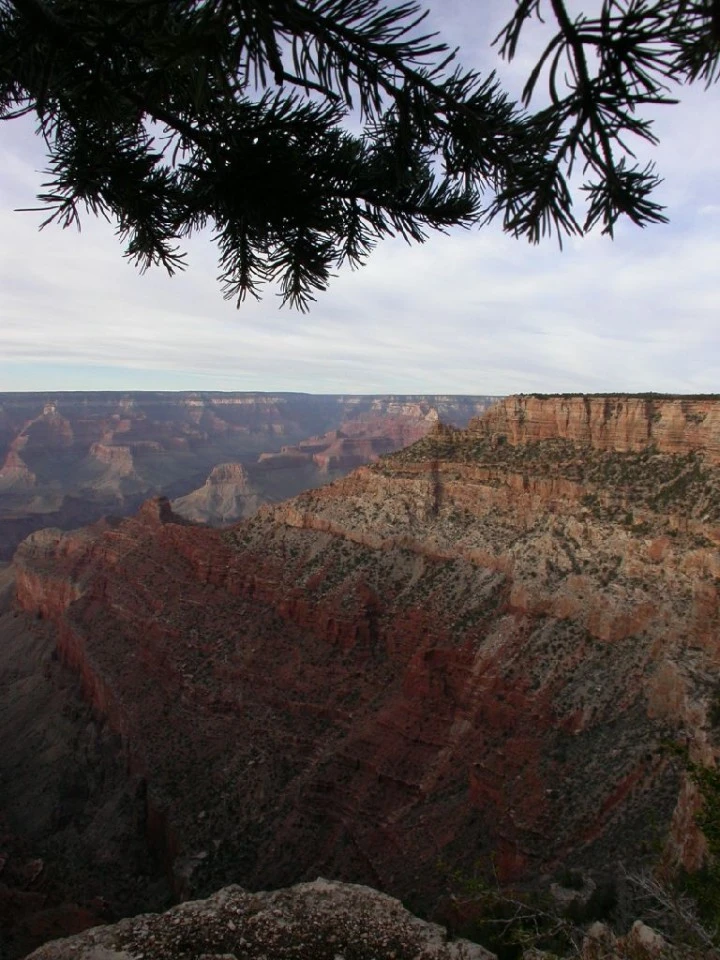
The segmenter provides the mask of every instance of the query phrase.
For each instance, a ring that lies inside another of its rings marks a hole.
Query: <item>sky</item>
[[[189,269],[170,278],[157,268],[141,276],[126,260],[110,225],[86,217],[81,233],[53,226],[38,232],[41,214],[16,211],[34,205],[45,167],[42,145],[25,119],[0,123],[0,390],[246,390],[373,393],[473,393],[646,391],[700,393],[720,392],[720,126],[717,122],[720,90],[697,87],[681,91],[682,104],[660,110],[655,124],[662,146],[639,154],[656,161],[664,182],[657,196],[666,206],[670,224],[642,229],[623,224],[612,241],[598,233],[568,242],[561,252],[552,240],[535,247],[504,235],[498,226],[434,236],[422,245],[409,246],[400,240],[384,241],[361,270],[343,269],[307,315],[281,307],[275,290],[267,289],[260,304],[249,299],[239,308],[221,298],[215,248],[206,235],[187,243]],[[462,65],[497,71],[509,90],[517,92],[531,66],[540,35],[526,29],[527,42],[516,62],[508,68],[489,46],[512,8],[509,0],[430,0],[432,23],[451,45],[460,45]]]

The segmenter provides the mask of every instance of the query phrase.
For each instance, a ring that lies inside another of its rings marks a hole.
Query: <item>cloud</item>
[[[213,245],[205,235],[189,243],[189,271],[172,279],[159,270],[141,276],[123,258],[111,226],[89,218],[80,234],[51,227],[38,234],[39,214],[12,212],[17,206],[32,206],[45,160],[27,122],[12,121],[0,152],[0,389],[156,388],[306,390],[311,391],[501,393],[538,390],[646,390],[695,392],[720,389],[720,336],[718,332],[720,237],[720,191],[715,171],[720,148],[720,130],[706,118],[717,105],[718,92],[691,90],[680,107],[666,109],[657,117],[663,145],[655,157],[666,181],[662,189],[672,217],[671,225],[642,231],[623,225],[614,242],[598,235],[568,243],[562,253],[551,241],[536,248],[504,236],[498,227],[434,237],[419,248],[395,240],[380,244],[364,270],[342,271],[306,317],[280,308],[272,290],[261,303],[246,302],[239,311],[221,299]],[[482,24],[469,1],[449,0],[435,8],[435,19],[485,67],[496,65],[486,46],[509,12],[505,4],[491,3]],[[504,73],[517,88],[528,64],[519,62]]]

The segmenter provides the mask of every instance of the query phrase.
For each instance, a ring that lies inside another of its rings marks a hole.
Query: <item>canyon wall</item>
[[[19,540],[33,531],[50,525],[66,529],[109,514],[130,514],[150,495],[185,496],[199,486],[217,464],[236,461],[246,468],[254,466],[257,503],[281,499],[345,473],[353,467],[423,436],[440,416],[459,426],[487,408],[493,398],[452,396],[407,397],[245,393],[118,393],[0,394],[0,561],[9,560]],[[325,452],[324,459],[307,454],[305,448],[289,459],[264,464],[257,461],[305,441]],[[227,513],[229,490],[219,503],[220,517],[205,509],[204,520],[221,523],[247,514],[251,503],[245,499],[236,514]]]
[[[547,397],[529,395],[506,398],[497,404],[490,415],[475,420],[469,428],[480,435],[504,435],[512,444],[552,438],[564,439],[589,445],[598,450],[641,451],[652,444],[660,453],[683,454],[698,450],[711,462],[720,461],[720,409],[716,398],[666,397],[651,394],[643,396],[597,396],[575,395]]]
[[[155,861],[144,837],[145,802],[143,780],[127,770],[127,758],[119,738],[82,696],[78,673],[59,661],[52,623],[22,614],[11,606],[12,570],[0,564],[0,835],[0,958],[16,960],[50,938],[63,936],[127,914],[141,912],[151,903],[158,908],[169,902],[169,892],[161,865]]]
[[[135,517],[71,533],[45,532],[26,539],[16,554],[17,605],[53,624],[59,654],[80,674],[87,698],[123,739],[133,769],[147,780],[148,830],[180,896],[208,893],[224,882],[273,887],[321,875],[358,881],[428,904],[443,889],[443,863],[466,873],[487,871],[502,882],[537,881],[570,865],[607,875],[621,862],[636,867],[663,850],[668,860],[698,867],[704,847],[692,817],[698,801],[670,744],[675,742],[697,762],[713,764],[720,739],[717,726],[720,654],[720,476],[713,433],[720,401],[704,401],[705,418],[664,453],[652,434],[654,424],[672,420],[680,400],[655,401],[641,422],[635,397],[608,421],[592,415],[573,426],[566,398],[507,400],[465,431],[438,427],[416,444],[223,531],[194,527],[174,515],[167,500],[149,501]],[[522,409],[535,427],[512,434],[512,415]]]
[[[376,398],[369,410],[362,412],[353,411],[353,418],[342,421],[338,427],[321,435],[308,438],[294,444],[284,444],[278,452],[263,452],[256,461],[245,466],[238,464],[221,464],[214,468],[203,486],[173,501],[173,510],[190,520],[219,525],[250,516],[263,504],[285,499],[308,489],[320,486],[360,465],[377,461],[381,455],[396,451],[427,435],[440,422],[438,410],[426,401],[401,403],[391,400],[382,405]],[[460,409],[448,413],[463,421]]]

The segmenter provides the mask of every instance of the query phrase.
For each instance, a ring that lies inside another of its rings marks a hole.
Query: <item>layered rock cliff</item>
[[[396,451],[422,438],[432,431],[439,421],[438,409],[429,402],[390,402],[384,408],[376,401],[369,410],[341,423],[340,427],[321,436],[307,439],[294,446],[283,446],[278,458],[301,457],[320,468],[323,473],[330,474],[349,470],[361,465],[378,460],[381,455]]]
[[[523,443],[553,438],[588,444],[594,449],[620,452],[641,451],[651,446],[661,453],[684,455],[700,450],[708,461],[717,462],[720,457],[720,409],[716,398],[672,397],[649,394],[641,396],[597,396],[571,395],[549,398],[538,396],[517,396],[500,401],[489,415],[471,423],[471,429],[482,435],[504,435],[512,443]]]
[[[315,488],[343,475],[360,465],[378,460],[381,455],[401,449],[430,433],[439,421],[438,410],[428,401],[404,402],[374,398],[368,409],[358,413],[353,405],[350,410],[357,415],[322,435],[305,439],[296,444],[284,444],[278,452],[263,452],[253,464],[221,464],[214,468],[203,486],[173,501],[173,509],[182,516],[195,521],[219,525],[250,516],[264,503],[274,502],[296,495],[306,489]]]
[[[719,740],[717,700],[720,647],[720,476],[713,432],[720,401],[704,401],[704,415],[664,453],[653,433],[657,423],[671,422],[686,401],[625,399],[622,416],[614,398],[590,398],[588,417],[575,425],[568,408],[584,417],[585,400],[519,398],[508,402],[463,432],[440,428],[416,445],[221,532],[181,524],[163,501],[150,504],[135,518],[70,534],[48,533],[28,538],[16,556],[17,600],[24,610],[54,623],[60,655],[81,674],[87,697],[124,740],[134,770],[147,778],[147,831],[182,896],[236,880],[253,887],[280,885],[321,874],[358,881],[429,902],[443,883],[438,864],[492,870],[501,881],[536,880],[564,863],[607,872],[619,861],[635,865],[660,848],[692,867],[700,861],[703,843],[693,824],[694,796],[667,742],[679,741],[698,762],[713,762]],[[526,410],[523,432],[511,427],[516,410]]]
[[[131,394],[94,393],[38,394],[0,394],[0,561],[9,560],[19,540],[38,528],[52,526],[68,529],[74,525],[91,522],[108,513],[132,513],[147,496],[162,494],[177,498],[194,490],[217,464],[240,460],[247,468],[263,451],[272,455],[282,448],[346,424],[349,436],[373,437],[373,443],[343,451],[342,444],[330,453],[328,462],[320,464],[304,454],[276,464],[290,469],[258,472],[262,497],[279,500],[345,472],[377,453],[395,449],[427,432],[429,418],[440,413],[459,426],[487,408],[493,397],[408,397],[316,396],[300,394],[135,393]]]

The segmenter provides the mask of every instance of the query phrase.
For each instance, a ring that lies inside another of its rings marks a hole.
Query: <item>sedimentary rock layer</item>
[[[204,486],[172,502],[172,508],[179,515],[196,522],[222,525],[254,514],[265,499],[251,480],[246,469],[240,463],[224,463],[216,466],[211,472]]]
[[[507,398],[497,404],[489,415],[473,422],[471,429],[482,435],[505,435],[512,444],[553,438],[569,440],[589,445],[598,450],[612,450],[617,452],[640,451],[652,446],[662,453],[685,455],[693,451],[701,451],[707,460],[713,462],[720,460],[720,408],[717,398],[665,397],[650,394],[643,396],[594,396],[572,395],[548,398],[537,396],[519,396]]]
[[[614,417],[618,450],[591,434],[511,437],[508,416],[497,411],[465,432],[439,428],[419,444],[222,532],[182,525],[162,500],[147,504],[136,518],[71,534],[45,532],[27,539],[16,555],[19,604],[56,624],[59,652],[81,673],[87,696],[121,736],[148,785],[148,831],[181,894],[212,890],[223,882],[240,881],[252,887],[284,884],[321,874],[364,882],[428,902],[443,884],[442,863],[467,871],[487,869],[503,880],[533,880],[567,863],[602,870],[621,861],[635,865],[665,843],[666,854],[697,866],[703,845],[693,821],[695,797],[668,742],[677,741],[698,761],[713,762],[718,736],[720,473],[712,452],[716,407],[706,401],[705,420],[668,454],[652,441],[652,425],[673,418],[678,400],[654,405],[644,428]],[[537,423],[561,423],[566,399],[532,401]]]
[[[9,560],[19,540],[36,529],[53,525],[64,529],[94,521],[106,514],[132,514],[143,500],[152,495],[184,496],[197,487],[218,463],[241,460],[246,468],[264,451],[271,461],[281,447],[296,450],[292,445],[329,430],[345,436],[319,444],[325,455],[316,461],[303,451],[272,462],[284,470],[258,470],[255,479],[260,500],[278,500],[337,476],[383,452],[396,449],[425,434],[440,414],[458,426],[488,407],[492,397],[311,396],[302,394],[132,393],[63,393],[59,394],[0,394],[0,561]],[[216,516],[211,509],[203,518],[217,522],[248,515],[251,502],[246,500],[232,517]],[[223,515],[225,497],[217,505]]]

